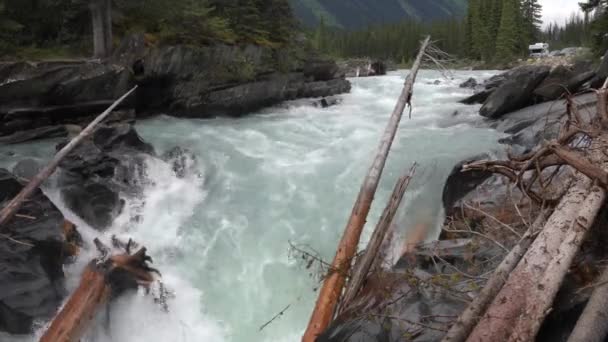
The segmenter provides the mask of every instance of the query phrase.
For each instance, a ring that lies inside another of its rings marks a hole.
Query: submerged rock
[[[493,92],[484,103],[480,111],[481,115],[488,118],[495,119],[507,113],[524,107],[531,104],[534,89],[546,78],[550,71],[549,66],[522,66],[511,71],[506,81]]]
[[[459,85],[460,88],[475,88],[478,84],[476,79],[471,77],[464,82]]]
[[[100,229],[106,228],[122,210],[123,203],[119,196],[123,193],[134,194],[142,191],[142,182],[145,177],[145,157],[154,155],[154,149],[140,137],[131,125],[125,124],[111,126],[102,126],[95,131],[90,139],[85,140],[60,163],[60,172],[58,181],[62,196],[68,208],[80,217],[93,228]],[[61,143],[58,148],[62,147]]]
[[[15,334],[27,334],[32,332],[34,319],[46,319],[52,316],[61,304],[66,293],[63,281],[64,276],[62,266],[68,256],[65,237],[62,229],[63,217],[59,211],[41,191],[37,190],[19,211],[20,216],[16,216],[3,228],[14,240],[0,239],[0,330]],[[21,190],[23,186],[17,179],[6,170],[0,168],[0,207],[3,206]]]

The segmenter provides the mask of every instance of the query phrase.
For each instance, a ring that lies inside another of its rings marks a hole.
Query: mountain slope
[[[319,23],[321,17],[328,25],[348,29],[357,29],[376,24],[391,23],[407,19],[414,20],[428,21],[456,16],[464,16],[468,0],[289,0],[295,14],[305,26],[314,27]]]

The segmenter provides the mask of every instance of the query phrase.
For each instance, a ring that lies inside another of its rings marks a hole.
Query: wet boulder
[[[93,133],[92,137],[86,140],[73,150],[60,164],[59,186],[64,200],[68,208],[74,212],[93,228],[103,229],[109,226],[120,213],[124,204],[120,195],[132,195],[140,193],[143,189],[143,182],[145,178],[146,166],[145,159],[150,156],[154,156],[154,148],[142,139],[131,125],[123,124],[110,126],[101,126]],[[57,147],[63,147],[64,142]]]
[[[62,228],[63,218],[61,213],[41,191],[37,190],[21,208],[18,215],[2,228],[12,239],[0,239],[0,331],[16,334],[28,334],[32,332],[34,319],[49,319],[60,306],[65,296],[63,265],[68,256],[66,239]],[[6,170],[0,168],[0,207],[2,207],[23,188],[23,184]]]
[[[488,171],[462,171],[462,167],[466,164],[480,160],[488,159],[490,157],[486,154],[482,154],[462,161],[453,167],[445,183],[442,194],[442,202],[447,214],[450,212],[456,202],[462,198],[493,175]]]
[[[546,101],[555,100],[567,93],[576,93],[580,87],[594,76],[594,72],[589,71],[577,72],[571,68],[563,65],[559,65],[551,70],[550,74],[542,81],[534,91],[534,95],[538,97],[540,101]]]
[[[487,99],[499,86],[503,84],[509,75],[509,71],[504,73],[493,76],[489,79],[485,81],[481,85],[482,89],[477,91],[472,95],[458,102],[469,105],[476,104],[483,104]]]
[[[498,118],[507,113],[524,107],[530,105],[533,99],[533,90],[550,74],[550,67],[546,66],[538,66],[532,65],[517,68],[511,71],[506,81],[493,92],[484,103],[480,110],[480,114],[485,117],[493,119]]]
[[[475,88],[478,84],[476,79],[471,77],[464,82],[459,85],[460,88]]]

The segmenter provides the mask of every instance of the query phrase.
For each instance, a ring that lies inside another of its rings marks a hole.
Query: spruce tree
[[[542,17],[542,5],[538,4],[538,0],[523,0],[521,4],[521,12],[523,21],[522,32],[523,38],[526,44],[530,44],[538,41],[540,36],[541,31]]]
[[[520,13],[518,0],[503,0],[503,4],[501,20],[496,41],[496,60],[505,61],[512,59],[519,52],[520,42],[520,32],[518,24]]]

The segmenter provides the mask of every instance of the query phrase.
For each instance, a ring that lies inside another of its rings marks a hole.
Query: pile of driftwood
[[[542,209],[541,213],[497,267],[480,292],[451,326],[443,338],[443,342],[470,341],[534,341],[545,319],[551,311],[557,294],[575,258],[600,212],[605,206],[608,183],[608,92],[605,85],[597,94],[597,115],[583,115],[572,100],[568,98],[568,114],[558,137],[551,141],[546,141],[532,152],[519,156],[509,156],[508,160],[474,162],[463,167],[463,171],[479,170],[488,171],[505,176],[532,202]],[[415,168],[400,179],[365,251],[355,260],[359,240],[382,170],[403,111],[411,99],[413,83],[429,42],[428,37],[424,42],[384,134],[375,160],[364,182],[337,250],[336,256],[326,276],[307,329],[302,340],[306,342],[313,342],[358,295],[364,283],[372,276],[371,272],[381,259],[382,246],[391,235],[391,222]],[[570,336],[569,341],[603,341],[608,332],[608,268],[600,277],[584,311]],[[557,195],[547,188],[558,176],[562,191]]]

